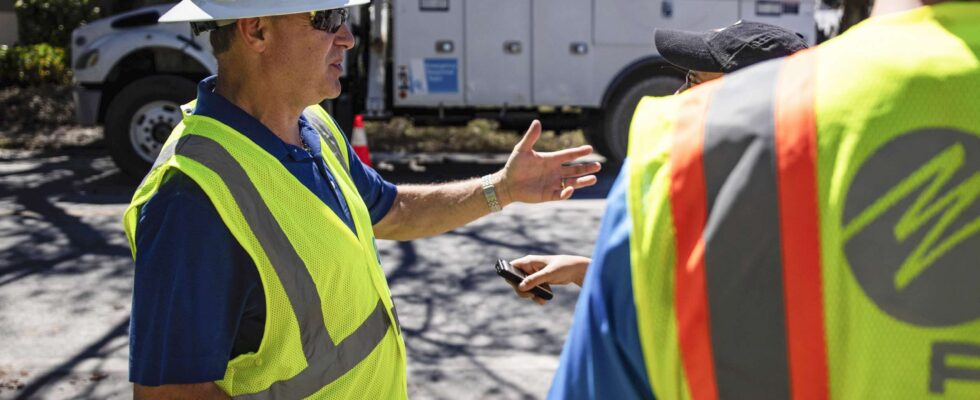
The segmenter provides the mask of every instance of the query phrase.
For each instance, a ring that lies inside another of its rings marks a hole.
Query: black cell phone
[[[502,259],[498,259],[495,266],[497,274],[512,283],[516,285],[520,284],[527,275],[527,274],[520,270],[515,268],[507,261]],[[539,297],[546,300],[550,300],[554,297],[552,292],[549,288],[539,285],[532,288],[530,292]]]

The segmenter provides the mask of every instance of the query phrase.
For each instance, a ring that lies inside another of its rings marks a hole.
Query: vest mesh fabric
[[[639,332],[644,348],[644,358],[650,383],[659,398],[689,399],[690,395],[680,361],[677,320],[674,308],[674,276],[671,271],[676,262],[674,226],[668,195],[670,179],[668,164],[671,141],[680,103],[669,98],[648,97],[640,101],[630,129],[642,129],[644,134],[631,132],[629,147],[649,150],[629,155],[629,165],[648,165],[652,167],[638,171],[641,175],[629,175],[628,201],[631,215],[651,215],[648,219],[632,218],[633,227],[630,239],[631,263]],[[640,262],[649,255],[659,259]],[[654,304],[658,305],[656,313],[650,309]],[[654,265],[664,268],[651,269]],[[657,112],[641,112],[653,109]]]
[[[951,128],[980,137],[980,68],[977,63],[980,48],[980,3],[949,3],[864,22],[840,39],[827,42],[818,53],[815,108],[819,146],[818,170],[825,300],[830,386],[832,398],[922,398],[929,383],[933,343],[944,340],[966,341],[980,344],[980,320],[944,327],[923,327],[904,321],[884,311],[875,299],[869,297],[850,271],[866,266],[851,263],[845,247],[849,245],[843,231],[852,216],[844,216],[848,200],[858,188],[854,180],[859,171],[867,169],[870,158],[891,142],[922,129]],[[954,398],[980,398],[980,383],[957,383],[952,381],[946,385],[945,395]],[[887,205],[897,210],[910,208],[909,200],[919,196],[915,194]],[[892,156],[893,169],[913,161]],[[973,240],[959,246],[977,246],[975,235]],[[955,186],[951,186],[939,192],[938,199]],[[935,222],[929,222],[921,233],[928,232]],[[891,250],[879,249],[879,259]],[[908,242],[924,240],[918,234]]]
[[[790,61],[806,58],[814,63],[812,112],[816,123],[815,191],[818,208],[821,301],[825,335],[828,398],[980,398],[980,317],[977,312],[976,255],[980,246],[980,146],[980,6],[977,2],[944,3],[869,20],[815,49],[795,56]],[[690,382],[684,371],[679,326],[691,323],[677,316],[676,276],[704,266],[677,263],[678,224],[706,224],[706,220],[677,222],[679,204],[671,201],[672,186],[692,184],[674,181],[679,175],[670,154],[692,138],[674,135],[684,123],[703,123],[712,110],[690,114],[697,97],[711,98],[725,85],[745,82],[752,73],[739,73],[671,98],[642,100],[631,127],[628,202],[633,225],[631,256],[638,325],[647,371],[657,398],[712,398],[719,395],[691,395],[703,382]],[[736,139],[698,147],[698,155],[715,161],[720,149],[740,146]],[[685,252],[703,260],[705,248],[693,247]],[[707,214],[733,212],[715,204]],[[715,371],[730,370],[732,365],[715,364]],[[735,172],[727,182],[737,186],[740,178]],[[684,167],[706,163],[698,158]],[[701,232],[705,238],[718,232]]]
[[[243,169],[293,249],[307,269],[306,280],[311,278],[320,299],[319,315],[333,345],[338,346],[352,335],[372,313],[381,300],[388,318],[393,320],[390,293],[378,261],[369,214],[350,177],[334,154],[324,151],[323,156],[346,198],[357,228],[357,236],[337,216],[269,154],[240,134],[218,122],[205,117],[187,116],[169,140],[178,140],[189,135],[200,135],[221,144]],[[233,396],[262,393],[278,382],[294,379],[308,366],[296,311],[309,304],[292,304],[277,272],[253,230],[273,227],[251,227],[228,187],[229,183],[215,172],[191,158],[182,156],[179,146],[176,153],[150,174],[137,193],[126,217],[127,233],[136,231],[132,215],[154,192],[167,168],[178,168],[197,182],[206,192],[231,232],[256,263],[265,291],[267,318],[262,342],[257,352],[239,356],[229,362],[225,377],[216,384]],[[404,345],[396,327],[391,325],[375,348],[350,370],[312,394],[310,398],[404,398],[406,394]],[[334,129],[333,135],[343,144],[343,135]]]

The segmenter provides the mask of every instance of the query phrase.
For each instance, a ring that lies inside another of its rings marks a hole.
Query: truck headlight
[[[97,64],[99,56],[99,52],[97,48],[86,52],[78,58],[75,67],[78,70],[89,68]]]

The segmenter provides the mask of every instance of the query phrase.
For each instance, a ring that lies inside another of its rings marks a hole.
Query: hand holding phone
[[[498,259],[495,266],[497,274],[513,284],[515,287],[521,283],[527,275],[522,271],[513,267],[508,261],[502,259]],[[550,300],[554,297],[550,287],[539,285],[531,288],[529,292],[540,298],[546,300]]]

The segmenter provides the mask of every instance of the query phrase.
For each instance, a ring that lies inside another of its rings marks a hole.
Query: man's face
[[[717,79],[723,76],[723,73],[709,72],[689,70],[686,76],[685,83],[676,93],[680,93],[684,91],[706,82]]]
[[[345,51],[353,47],[355,39],[346,23],[335,33],[314,29],[308,12],[277,17],[272,17],[272,30],[274,40],[270,42],[269,53],[262,64],[281,84],[289,86],[299,98],[313,102],[339,97],[341,91],[340,77],[343,72],[343,60]]]

